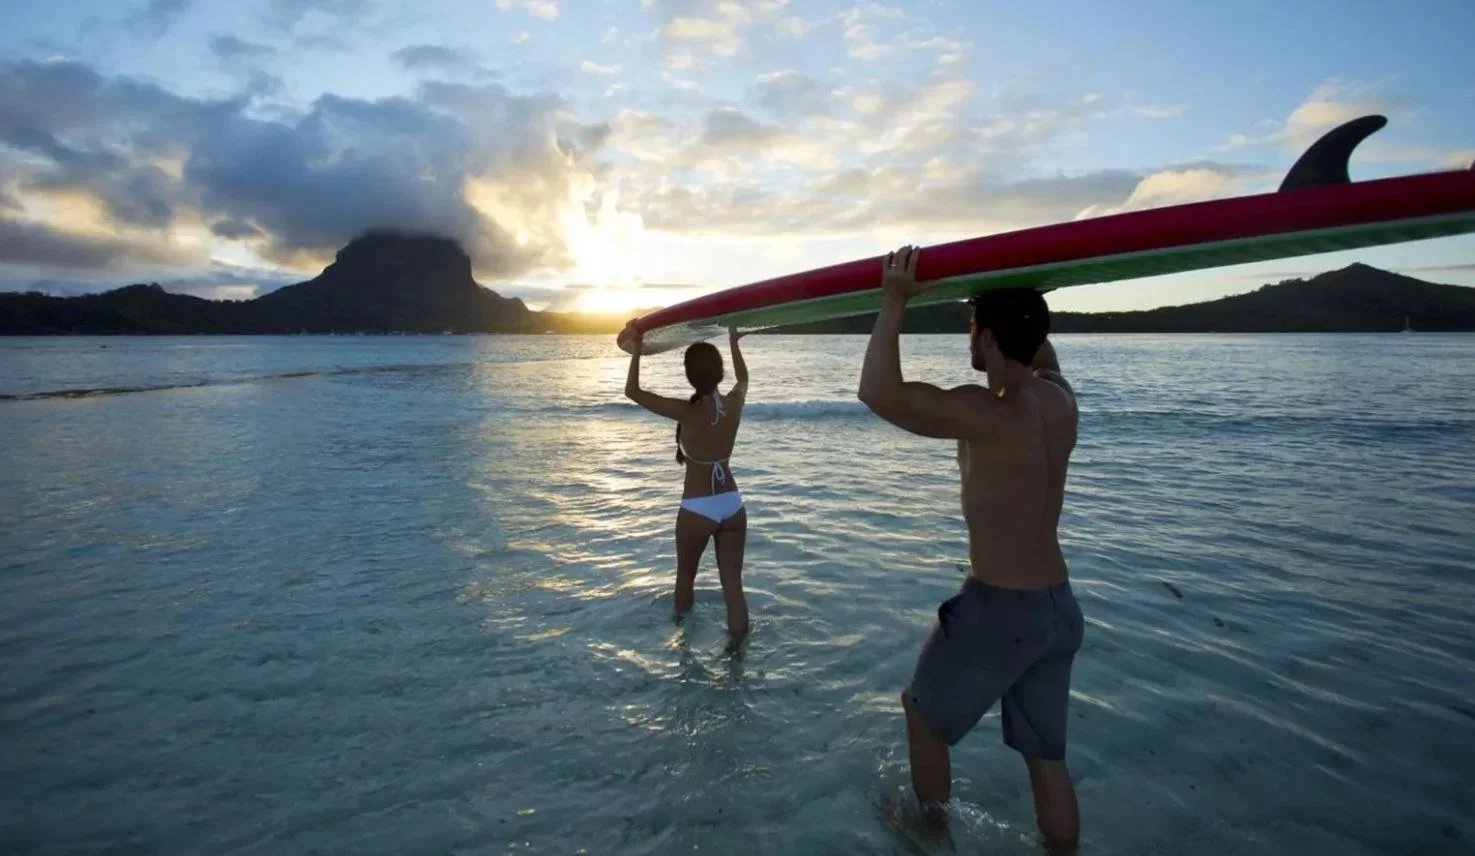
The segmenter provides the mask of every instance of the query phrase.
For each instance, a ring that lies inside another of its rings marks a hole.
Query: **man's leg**
[[[973,581],[965,582],[962,592],[939,605],[937,622],[924,644],[911,679],[901,697],[907,720],[910,766],[914,790],[923,812],[932,822],[945,823],[945,807],[951,796],[949,748],[970,731],[1028,663],[1014,664],[1015,652],[999,646],[1001,620],[985,595],[986,587]]]
[[[1052,853],[1073,853],[1079,840],[1080,826],[1076,793],[1065,762],[1067,738],[1071,673],[1075,655],[1081,646],[1083,635],[1083,620],[1072,596],[1059,592],[1052,600],[1055,613],[1056,629],[1050,654],[1030,667],[1002,698],[1004,741],[1023,756],[1028,767],[1039,829]]]
[[[902,692],[901,699],[906,716],[909,751],[909,764],[914,791],[922,811],[929,822],[940,825],[946,823],[945,806],[950,799],[950,757],[947,743],[932,732],[915,709],[907,692]]]
[[[1073,853],[1078,845],[1079,833],[1079,819],[1076,795],[1065,761],[1027,760],[1038,826],[1051,853]]]

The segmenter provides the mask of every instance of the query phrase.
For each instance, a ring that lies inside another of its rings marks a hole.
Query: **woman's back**
[[[737,488],[729,467],[745,401],[745,384],[739,383],[725,396],[717,391],[693,401],[690,415],[679,422],[678,437],[678,457],[686,464],[686,476],[683,497],[700,496],[727,492]]]

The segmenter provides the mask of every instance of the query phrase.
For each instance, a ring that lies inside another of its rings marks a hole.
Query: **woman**
[[[738,344],[743,334],[730,328],[729,337],[736,382],[725,396],[717,390],[723,378],[723,362],[717,347],[705,342],[693,344],[685,351],[685,375],[695,391],[687,401],[665,397],[641,389],[639,378],[641,340],[639,332],[627,326],[633,350],[625,392],[626,396],[649,411],[676,421],[676,461],[685,466],[685,487],[675,526],[677,565],[675,608],[678,622],[694,603],[694,585],[699,563],[709,539],[715,539],[717,563],[727,611],[728,629],[735,643],[742,640],[749,630],[749,618],[741,580],[747,517],[742,498],[728,465],[738,429],[748,385],[748,371]]]

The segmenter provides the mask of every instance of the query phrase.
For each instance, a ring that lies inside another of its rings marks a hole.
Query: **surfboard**
[[[936,287],[911,301],[909,307],[962,300],[989,290],[1028,287],[1043,291],[1299,256],[1475,233],[1475,164],[1469,169],[1351,182],[1347,168],[1352,152],[1361,141],[1387,124],[1385,116],[1364,116],[1330,130],[1300,156],[1275,192],[1107,215],[922,247],[917,278],[937,281]],[[678,303],[635,319],[634,326],[642,333],[643,353],[656,353],[717,336],[728,327],[759,329],[877,312],[881,304],[879,255],[734,287]],[[623,351],[632,352],[632,344],[623,332],[616,340]]]

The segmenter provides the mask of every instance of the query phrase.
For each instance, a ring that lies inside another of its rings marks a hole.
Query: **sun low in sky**
[[[925,244],[1121,211],[1272,190],[1301,150],[1324,130],[1360,114],[1385,113],[1392,123],[1354,156],[1354,179],[1465,167],[1475,160],[1475,2],[1434,0],[1403,5],[1359,0],[1217,4],[1170,2],[836,2],[797,0],[51,0],[7,4],[0,36],[0,289],[80,293],[146,280],[205,297],[245,298],[315,275],[353,235],[378,226],[433,232],[461,240],[483,284],[538,307],[616,311],[660,305],[729,286],[882,252],[902,243]],[[1475,284],[1475,239],[1467,237],[1077,289],[1052,297],[1058,309],[1103,310],[1191,302],[1360,261],[1438,281]]]

